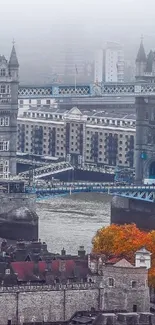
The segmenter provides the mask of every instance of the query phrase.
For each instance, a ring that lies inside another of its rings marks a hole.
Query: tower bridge
[[[144,180],[150,178],[155,179],[155,55],[151,56],[151,62],[146,55],[143,44],[143,40],[141,42],[136,60],[136,81],[131,83],[99,83],[79,85],[44,85],[40,86],[20,85],[18,92],[19,99],[29,99],[54,98],[52,99],[61,98],[93,98],[114,98],[129,97],[135,98],[136,118],[136,139],[135,160],[136,176],[135,174],[136,183],[141,186]],[[43,173],[44,175],[44,166],[39,169],[38,170],[36,177],[40,178]],[[51,167],[46,166],[48,172],[45,175],[53,173],[53,166]],[[83,121],[79,121],[80,125],[86,123]],[[141,199],[143,199],[145,195],[141,194]],[[122,196],[123,192],[119,193]]]

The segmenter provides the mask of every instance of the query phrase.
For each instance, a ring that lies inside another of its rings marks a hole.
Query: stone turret
[[[144,47],[143,43],[143,39],[141,39],[141,41],[137,56],[136,61],[136,79],[139,80],[137,79],[142,79],[143,75],[144,76],[146,68],[147,60]]]

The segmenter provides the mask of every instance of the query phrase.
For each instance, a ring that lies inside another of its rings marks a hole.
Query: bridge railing
[[[51,193],[67,192],[67,193],[71,191],[71,192],[78,191],[102,191],[111,193],[118,192],[128,192],[126,191],[135,192],[133,191],[143,192],[145,191],[150,192],[155,191],[155,186],[121,186],[93,185],[94,186],[87,184],[80,185],[70,186],[63,185],[65,186],[61,186],[47,187],[46,188],[40,187],[26,187],[26,191],[30,193],[31,192],[38,194],[41,193]]]

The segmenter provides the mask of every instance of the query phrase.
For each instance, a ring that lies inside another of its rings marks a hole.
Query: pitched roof
[[[122,267],[127,268],[125,267],[130,268],[134,268],[134,266],[129,262],[125,259],[124,258],[122,259],[113,265],[116,267]]]
[[[78,115],[82,115],[82,113],[77,107],[73,107],[73,108],[69,110],[68,114]]]
[[[27,281],[34,280],[36,278],[35,273],[35,263],[33,262],[12,262],[11,265],[13,270],[17,275],[18,282],[19,281]],[[38,265],[38,275],[40,280],[42,280],[43,276],[43,274],[45,271],[46,267],[46,263],[44,262],[39,262]]]
[[[16,52],[14,45],[13,45],[10,58],[9,62],[9,66],[13,67],[17,67],[18,69],[19,65],[17,57]]]
[[[141,249],[137,250],[135,254],[139,253],[140,254],[147,254],[151,255],[151,252],[145,249],[147,248],[143,247]]]
[[[140,45],[138,52],[136,60],[136,62],[146,62],[147,58],[146,60],[146,57],[145,51],[142,39]]]

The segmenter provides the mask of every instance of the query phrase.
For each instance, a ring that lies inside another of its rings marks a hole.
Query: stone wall
[[[36,321],[59,321],[68,320],[76,311],[91,310],[91,308],[95,308],[95,310],[114,309],[123,309],[128,308],[128,311],[132,311],[133,305],[134,303],[138,305],[138,311],[140,312],[149,311],[149,295],[147,296],[148,291],[141,287],[133,291],[129,290],[121,290],[121,286],[114,288],[109,288],[100,283],[100,287],[97,283],[84,284],[45,286],[25,286],[6,288],[0,288],[0,325],[6,325],[8,318],[12,319],[12,323],[17,323],[17,317],[18,319],[18,324],[22,318],[25,322]],[[138,274],[137,279],[138,281]]]
[[[149,230],[154,230],[155,228],[155,203],[148,202],[140,200],[120,197],[115,197],[112,199],[111,206],[111,223],[122,225],[120,224],[128,224],[135,223],[140,229]]]
[[[0,208],[0,214],[9,212],[9,211],[23,207],[26,207],[33,211],[36,211],[36,197],[34,194],[14,193],[9,194],[5,193],[0,193],[0,203],[1,201]]]

